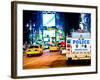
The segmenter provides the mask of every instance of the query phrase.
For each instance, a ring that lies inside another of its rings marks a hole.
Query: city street
[[[49,68],[58,67],[62,67],[67,66],[66,63],[65,56],[60,54],[59,52],[50,52],[47,50],[45,50],[42,56],[38,56],[28,57],[25,55],[24,56],[24,61],[23,59],[24,63],[23,61],[24,65],[24,67],[22,68],[27,69],[42,68]]]
[[[90,59],[89,61],[80,60],[76,61],[77,60],[67,63],[68,61],[66,63],[66,56],[65,55],[61,55],[60,52],[49,52],[49,50],[44,50],[43,54],[41,56],[37,56],[27,57],[28,56],[24,55],[23,65],[23,69],[34,69],[38,68],[36,69],[43,68],[53,68],[62,67],[66,67],[81,66],[90,66],[90,61],[91,63]]]

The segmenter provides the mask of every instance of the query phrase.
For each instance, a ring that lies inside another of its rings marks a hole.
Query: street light
[[[27,22],[26,27],[29,27],[29,24]]]
[[[32,21],[30,20],[28,25],[27,23],[27,27],[29,27],[29,41],[31,45],[33,42],[33,40],[32,31],[33,33],[32,28]]]

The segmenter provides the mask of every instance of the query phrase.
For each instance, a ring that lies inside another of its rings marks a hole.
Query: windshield
[[[37,46],[30,46],[30,48],[40,48]]]

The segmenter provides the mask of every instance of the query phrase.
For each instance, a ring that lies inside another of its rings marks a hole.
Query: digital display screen
[[[55,37],[55,30],[49,30],[51,31],[45,30],[43,32],[43,37]]]
[[[55,14],[43,14],[43,26],[52,27],[50,26],[55,26]]]
[[[49,41],[49,38],[44,38],[44,41]]]

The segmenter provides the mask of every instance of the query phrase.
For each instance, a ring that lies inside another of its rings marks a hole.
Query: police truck
[[[87,60],[90,64],[91,56],[91,34],[88,32],[82,33],[76,32],[72,32],[71,36],[72,35],[71,37],[67,37],[66,35],[66,51],[67,49],[66,56],[66,60],[70,60],[68,61],[74,60],[72,61],[81,60],[79,61],[83,60]]]

